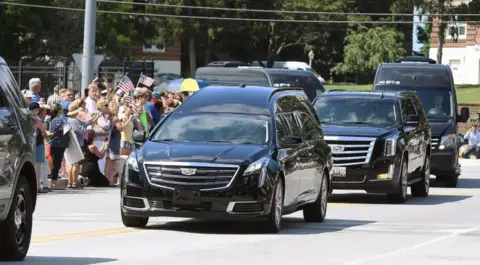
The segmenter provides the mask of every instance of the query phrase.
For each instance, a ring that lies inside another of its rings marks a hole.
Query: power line
[[[97,10],[97,13],[112,14],[133,16],[154,17],[168,18],[191,19],[211,20],[232,21],[264,22],[273,22],[296,23],[305,23],[328,24],[399,24],[417,24],[421,23],[426,24],[433,22],[428,21],[424,22],[404,21],[366,21],[331,20],[306,20],[284,19],[273,19],[251,18],[227,17],[196,16],[184,15],[157,14],[119,11],[103,10]],[[51,6],[27,4],[7,2],[0,2],[0,5],[6,5],[26,7],[59,10],[83,12],[86,11],[82,8],[75,8],[55,6]],[[480,21],[456,21],[456,23],[480,23]],[[449,21],[442,21],[439,23],[452,23]]]
[[[205,10],[230,11],[242,12],[263,13],[277,13],[300,14],[323,15],[337,15],[360,16],[393,16],[391,15],[400,16],[424,16],[428,17],[445,16],[480,16],[480,14],[425,14],[403,13],[378,13],[346,12],[329,12],[309,11],[287,10],[250,9],[236,8],[216,7],[212,7],[180,5],[163,4],[155,3],[127,2],[129,1],[100,0],[97,0],[97,2],[109,3],[114,4],[123,4],[143,6],[161,7],[170,8],[198,9]]]

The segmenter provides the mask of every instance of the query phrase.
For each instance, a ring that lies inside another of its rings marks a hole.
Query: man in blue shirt
[[[41,87],[41,80],[38,78],[33,78],[29,80],[29,92],[31,92],[31,101],[33,102],[37,102],[37,104],[40,100],[40,96],[37,94],[40,93]]]

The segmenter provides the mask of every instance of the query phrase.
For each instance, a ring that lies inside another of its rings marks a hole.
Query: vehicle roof
[[[247,114],[270,115],[269,106],[269,101],[272,95],[278,91],[302,91],[300,88],[284,88],[257,86],[209,86],[204,88],[203,88],[186,101],[175,110],[181,112],[202,112],[225,113],[238,113]]]
[[[416,94],[413,92],[402,92],[404,91],[396,92],[376,92],[368,91],[370,92],[344,91],[333,91],[331,92],[324,93],[319,96],[320,97],[324,98],[335,97],[340,97],[371,98],[377,98],[382,99],[380,98],[394,99],[398,97],[399,96],[411,96]]]
[[[260,73],[279,73],[287,75],[296,75],[307,76],[314,75],[312,72],[303,70],[284,69],[278,68],[253,68],[255,67],[249,68],[224,68],[220,67],[216,68],[212,67],[201,67],[197,69],[197,73],[201,72],[202,73],[210,73],[214,72],[219,73],[240,73],[238,72],[247,73],[257,74]]]
[[[0,64],[5,64],[6,66],[6,61],[3,59],[4,58],[0,56]]]
[[[280,73],[288,75],[292,75],[309,76],[314,75],[312,72],[303,70],[286,69],[278,68],[267,68],[266,67],[265,72],[270,73]]]
[[[415,62],[406,62],[402,63],[383,63],[379,66],[382,68],[420,68],[439,69],[448,69],[449,67],[448,65],[436,64],[419,63]]]

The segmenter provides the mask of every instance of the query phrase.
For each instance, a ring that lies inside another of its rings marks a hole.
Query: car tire
[[[270,211],[267,218],[263,224],[263,232],[268,233],[277,233],[281,230],[282,224],[283,214],[284,192],[284,187],[282,179],[278,178],[276,183],[272,201]]]
[[[411,193],[413,197],[427,197],[429,193],[430,183],[430,158],[427,156],[425,159],[424,165],[422,170],[420,173],[421,181],[420,181],[416,183],[411,186]]]
[[[303,211],[304,220],[307,222],[323,222],[326,217],[328,201],[328,182],[327,180],[328,176],[324,175],[322,179],[320,187],[320,191],[316,201],[310,204],[306,205]]]
[[[144,228],[147,226],[149,219],[148,217],[144,217],[126,216],[123,211],[122,209],[121,211],[121,215],[122,223],[125,225],[123,226],[134,228]]]
[[[407,164],[405,156],[402,160],[402,162],[401,167],[399,173],[399,182],[397,187],[394,192],[390,193],[387,194],[388,201],[391,203],[395,203],[400,204],[405,202],[406,201],[408,186],[408,169]]]
[[[0,261],[22,261],[27,255],[31,240],[33,213],[33,203],[29,184],[27,180],[24,176],[20,175],[18,179],[17,187],[13,196],[13,200],[6,220],[0,223]]]

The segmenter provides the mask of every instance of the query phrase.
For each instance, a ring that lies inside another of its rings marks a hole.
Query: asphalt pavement
[[[327,221],[319,224],[305,223],[300,212],[285,217],[284,228],[280,234],[258,234],[255,227],[248,223],[202,222],[176,218],[156,218],[151,220],[147,229],[139,230],[123,227],[120,218],[119,190],[115,188],[97,189],[86,189],[79,191],[58,191],[40,196],[34,218],[34,233],[29,255],[23,264],[42,265],[87,265],[94,264],[191,265],[231,265],[260,264],[264,265],[335,264],[384,264],[388,265],[447,264],[480,265],[480,161],[463,160],[462,173],[458,188],[444,188],[437,184],[431,190],[429,198],[410,198],[405,205],[389,205],[384,196],[370,195],[360,192],[334,191],[328,206]]]

